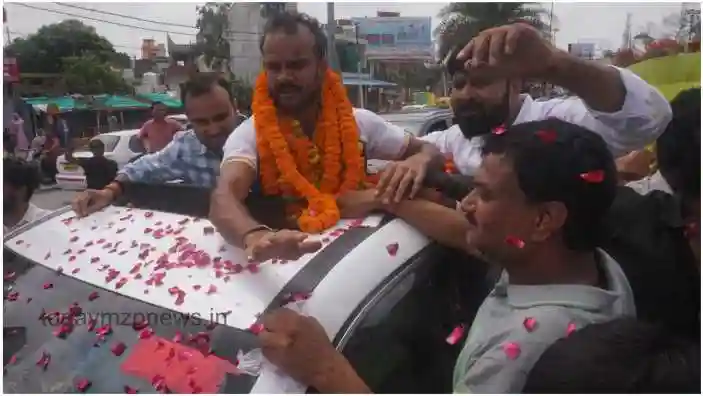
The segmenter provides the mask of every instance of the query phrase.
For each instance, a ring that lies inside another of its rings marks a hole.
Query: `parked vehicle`
[[[127,187],[126,194],[134,208],[114,206],[80,220],[67,207],[7,235],[4,240],[5,299],[4,324],[4,391],[8,393],[77,392],[77,384],[91,383],[91,393],[123,393],[127,387],[153,393],[156,378],[162,378],[172,393],[192,393],[196,386],[205,393],[305,393],[305,388],[287,386],[269,368],[258,374],[233,374],[243,354],[260,347],[250,329],[260,314],[288,303],[293,295],[304,295],[304,310],[318,319],[337,348],[344,353],[375,393],[451,393],[452,371],[462,343],[448,344],[445,339],[457,325],[468,325],[489,289],[485,273],[466,256],[435,244],[401,220],[379,215],[363,220],[346,220],[319,236],[325,246],[318,252],[294,261],[249,262],[242,250],[226,244],[207,220],[193,217],[193,213],[208,213],[209,191],[174,185],[149,187],[139,192]],[[63,335],[60,323],[46,319],[46,312],[79,312],[100,316],[89,331],[89,324],[79,324]],[[189,370],[209,370],[209,382],[196,384],[182,379]],[[204,364],[203,350],[223,360],[217,364]],[[181,209],[180,213],[154,210],[152,203],[158,208]],[[43,370],[44,354],[51,355],[51,362]],[[110,332],[105,332],[104,324],[111,324]],[[147,316],[148,324],[136,320]]]
[[[447,109],[434,108],[430,109],[424,109],[419,111],[415,110],[403,111],[394,113],[380,114],[387,121],[402,128],[416,136],[421,137],[433,132],[447,129],[452,126],[453,113]]]
[[[449,109],[431,108],[433,109],[409,110],[394,113],[380,114],[387,122],[400,127],[417,137],[422,137],[432,132],[444,130],[448,129],[453,123],[453,114]],[[368,173],[378,173],[387,165],[388,161],[376,160],[368,160]]]
[[[129,161],[145,152],[143,145],[138,137],[139,129],[104,133],[96,136],[90,140],[99,139],[105,144],[105,157],[116,161],[119,169],[126,165]],[[86,188],[86,183],[84,171],[78,164],[71,164],[66,161],[64,154],[57,158],[57,165],[58,173],[56,177],[57,185],[60,189],[75,190],[81,190]],[[88,158],[92,157],[92,153],[86,148],[77,150],[73,154],[75,158]]]

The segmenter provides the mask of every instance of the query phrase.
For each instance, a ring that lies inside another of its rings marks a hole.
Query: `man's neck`
[[[312,138],[313,134],[314,134],[317,121],[319,114],[319,106],[315,105],[316,106],[310,106],[294,115],[290,116],[299,122],[301,127],[303,131],[308,137]]]
[[[536,252],[531,257],[506,266],[511,284],[524,285],[567,284],[599,285],[598,264],[594,252],[576,252],[562,248],[560,249],[545,249]]]
[[[8,227],[13,227],[19,223],[25,215],[29,207],[29,202],[24,202],[19,204],[15,210],[10,213],[5,213],[3,220],[4,225]]]

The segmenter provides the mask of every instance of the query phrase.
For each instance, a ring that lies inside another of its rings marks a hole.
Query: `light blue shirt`
[[[608,286],[607,290],[592,286],[582,285],[510,285],[505,271],[493,290],[480,307],[455,367],[453,379],[455,393],[520,393],[531,369],[544,351],[557,340],[567,336],[572,331],[590,324],[606,322],[622,316],[636,316],[633,294],[628,281],[619,264],[602,250],[598,250],[599,261],[605,273]]]

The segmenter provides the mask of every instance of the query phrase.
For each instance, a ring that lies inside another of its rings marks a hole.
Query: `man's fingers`
[[[424,168],[423,168],[419,170],[415,176],[412,187],[409,197],[411,199],[415,198],[415,197],[419,192],[422,189],[424,180],[426,173]]]
[[[501,58],[503,57],[505,44],[506,34],[505,30],[498,30],[491,36],[490,41],[488,47],[488,62],[490,66],[496,66]]]
[[[307,240],[299,243],[298,247],[300,252],[304,254],[312,253],[318,250],[322,247],[322,245],[321,241],[315,240]]]
[[[504,47],[505,54],[509,56],[514,54],[517,48],[518,39],[520,34],[520,29],[513,27],[507,30],[504,42]]]
[[[403,199],[406,193],[413,182],[415,177],[415,174],[411,169],[404,173],[404,177],[400,181],[396,190],[395,191],[395,195],[394,200],[397,204]]]
[[[488,63],[488,53],[492,34],[481,34],[474,39],[475,41],[472,57],[472,66],[477,66],[482,63]]]
[[[385,190],[382,200],[386,203],[390,203],[393,199],[393,196],[398,189],[400,183],[404,177],[407,169],[403,168],[399,168],[395,171],[393,176]]]
[[[376,196],[382,196],[385,192],[391,179],[392,179],[396,169],[396,164],[390,162],[382,172],[376,187],[377,191],[376,192]]]
[[[281,334],[268,331],[265,329],[258,334],[259,341],[261,342],[263,352],[267,349],[282,349],[286,348],[290,345],[292,340],[287,336]]]
[[[466,60],[470,59],[471,53],[472,55],[474,45],[474,41],[472,39],[464,48],[459,51],[456,57],[459,60]]]

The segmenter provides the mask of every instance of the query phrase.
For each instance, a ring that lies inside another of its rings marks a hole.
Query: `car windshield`
[[[90,139],[92,140],[98,140],[102,141],[105,147],[105,152],[110,152],[114,151],[120,139],[120,137],[116,135],[106,134],[102,134]],[[87,148],[81,151],[88,151]]]

